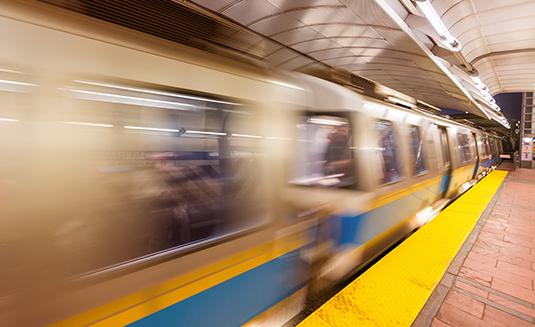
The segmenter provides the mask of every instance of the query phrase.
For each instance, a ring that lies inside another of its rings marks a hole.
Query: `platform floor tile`
[[[472,246],[464,257],[458,273],[454,273],[454,281],[448,291],[433,320],[433,325],[440,326],[535,326],[535,292],[534,288],[535,274],[535,170],[517,169],[508,176],[492,210],[484,222]]]

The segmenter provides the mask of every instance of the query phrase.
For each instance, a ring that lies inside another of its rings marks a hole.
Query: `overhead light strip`
[[[416,0],[416,4],[418,8],[424,15],[429,22],[433,27],[440,37],[444,40],[448,47],[451,51],[458,52],[462,50],[462,46],[460,42],[453,36],[445,25],[440,17],[432,5],[428,0]]]
[[[177,133],[181,131],[177,129],[157,128],[138,126],[132,126],[126,125],[128,126],[124,126],[125,129],[138,130],[154,131],[163,132],[173,132]]]
[[[457,78],[446,66],[439,58],[434,55],[431,51],[419,38],[406,23],[391,6],[387,0],[374,0],[394,22],[400,27],[402,31],[406,33],[418,46],[435,64],[457,87],[471,102],[476,103],[473,97],[470,93],[460,82]],[[486,117],[490,119],[490,116],[486,112],[481,106],[476,104],[478,108]]]
[[[91,127],[101,127],[110,128],[114,126],[111,124],[96,123],[88,122],[67,121],[66,121],[63,121],[62,123],[70,125],[86,126]]]

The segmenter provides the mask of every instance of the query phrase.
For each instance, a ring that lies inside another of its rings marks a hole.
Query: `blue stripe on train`
[[[298,249],[268,262],[193,296],[135,322],[130,326],[193,326],[197,327],[228,326],[240,326],[304,286],[306,281],[306,264],[300,259]]]
[[[480,162],[478,161],[476,161],[474,166],[473,175],[472,173],[472,178],[476,178],[477,177],[480,165]]]
[[[307,276],[307,265],[299,258],[299,251],[296,250],[273,260],[164,309],[132,323],[131,326],[238,326],[243,324],[274,305],[305,285]],[[337,241],[338,245],[363,244],[383,232],[412,215],[424,205],[425,199],[438,196],[440,191],[438,184],[417,191],[407,196],[365,213],[354,216],[338,216],[330,218],[332,235]]]
[[[441,180],[440,189],[441,194],[443,194],[447,191],[448,185],[449,187],[451,177],[449,174],[445,174],[442,178]]]
[[[491,159],[485,161],[481,163],[481,166],[485,167],[483,168],[488,168],[493,165],[493,164],[495,160],[491,158]]]
[[[412,215],[436,199],[440,192],[437,184],[424,188],[404,197],[372,210],[355,216],[347,215],[335,216],[332,220],[331,233],[339,246],[363,244],[379,235]],[[432,200],[425,201],[431,198]]]

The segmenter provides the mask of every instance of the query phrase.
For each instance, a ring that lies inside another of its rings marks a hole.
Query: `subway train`
[[[7,1],[1,5],[0,42],[5,45],[0,53],[0,142],[3,155],[0,161],[0,260],[0,317],[2,326],[68,325],[199,326],[280,326],[301,311],[308,297],[347,278],[435,215],[437,211],[497,166],[502,145],[496,135],[405,105],[394,96],[372,97],[335,82],[304,74],[275,71],[227,59],[96,20],[44,7],[36,11]]]

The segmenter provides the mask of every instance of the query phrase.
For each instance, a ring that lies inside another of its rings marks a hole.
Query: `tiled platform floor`
[[[517,169],[509,174],[497,196],[496,202],[490,204],[489,212],[476,229],[464,248],[464,254],[460,253],[457,262],[453,262],[441,283],[443,288],[443,302],[433,311],[437,313],[432,320],[431,326],[535,326],[535,292],[534,288],[535,272],[535,170]]]

